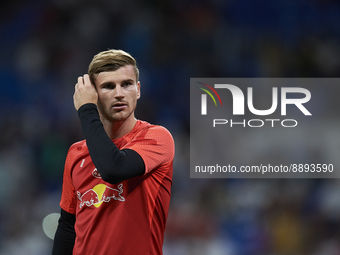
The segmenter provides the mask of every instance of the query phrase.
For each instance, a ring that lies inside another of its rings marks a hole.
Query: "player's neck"
[[[135,125],[137,120],[135,119],[134,114],[131,114],[126,120],[122,121],[116,121],[102,120],[103,125],[105,130],[107,134],[111,140],[120,138],[121,137],[125,135],[131,131]]]

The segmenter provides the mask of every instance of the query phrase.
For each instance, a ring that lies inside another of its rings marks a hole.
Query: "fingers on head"
[[[79,76],[78,79],[78,83],[79,85],[83,85],[84,83],[84,78],[81,76]]]
[[[88,74],[85,74],[84,77],[84,84],[87,85],[91,85],[91,83],[90,78]]]

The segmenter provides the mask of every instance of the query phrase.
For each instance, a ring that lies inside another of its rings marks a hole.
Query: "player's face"
[[[136,107],[137,101],[140,97],[140,83],[136,79],[136,75],[134,69],[132,65],[128,65],[121,67],[115,71],[103,72],[99,73],[95,80],[96,87],[98,95],[98,109],[101,115],[101,117],[107,120],[116,122],[120,121],[124,121],[130,118],[134,118],[134,111]]]

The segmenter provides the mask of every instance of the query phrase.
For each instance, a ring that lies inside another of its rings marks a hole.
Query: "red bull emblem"
[[[82,194],[78,191],[77,190],[77,195],[80,202],[79,207],[82,208],[85,204],[88,208],[89,207],[93,205],[97,208],[104,202],[110,202],[111,200],[112,199],[117,200],[123,202],[125,201],[125,198],[121,195],[123,192],[123,185],[122,183],[117,186],[118,189],[116,189],[109,187],[104,184],[99,184],[94,187],[94,188],[89,190]]]

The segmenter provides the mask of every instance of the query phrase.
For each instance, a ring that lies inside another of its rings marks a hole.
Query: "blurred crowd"
[[[53,242],[44,233],[41,226],[43,218],[50,213],[59,212],[63,168],[68,146],[83,138],[72,98],[77,77],[87,72],[88,65],[95,53],[112,48],[125,50],[136,58],[139,66],[142,96],[138,103],[136,114],[137,118],[167,127],[174,136],[176,147],[171,205],[167,225],[163,255],[308,255],[340,255],[340,179],[189,179],[189,137],[190,133],[189,98],[190,77],[338,77],[340,69],[340,2],[333,0],[241,0],[175,0],[171,1],[103,0],[92,1],[86,0],[3,0],[0,4],[0,195],[0,255],[44,255],[50,253]],[[339,104],[334,94],[334,112],[324,119],[325,126],[331,126]],[[339,141],[338,129],[330,129],[329,136]],[[331,151],[336,154],[340,147],[336,142]],[[306,146],[306,154],[314,155]]]

